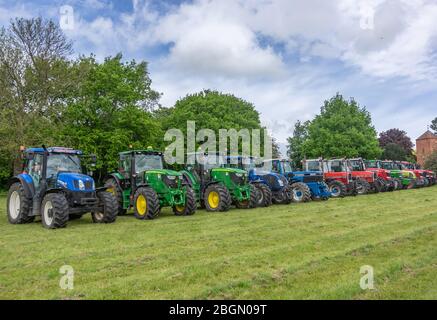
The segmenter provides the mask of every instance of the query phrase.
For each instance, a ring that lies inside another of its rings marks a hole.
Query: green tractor
[[[107,190],[115,195],[118,201],[118,210],[119,214],[125,214],[127,210],[133,207],[135,217],[139,219],[153,219],[159,214],[162,207],[172,207],[175,215],[191,215],[195,213],[196,207],[196,200],[194,191],[185,183],[181,173],[172,170],[164,169],[164,157],[162,152],[155,151],[150,147],[146,150],[133,150],[119,153],[119,171],[111,174],[105,179],[105,186]]]
[[[395,183],[395,189],[397,190],[406,189],[410,189],[415,188],[417,183],[415,174],[413,172],[405,170],[400,170],[399,166],[393,161],[386,160],[381,162],[381,168],[389,171],[390,175],[393,179]]]
[[[211,212],[221,212],[228,211],[233,203],[238,208],[246,209],[256,207],[257,201],[257,193],[253,185],[249,183],[247,171],[235,168],[225,168],[226,157],[219,153],[196,152],[187,154],[187,166],[182,172],[185,182],[196,192],[196,197],[202,207]]]

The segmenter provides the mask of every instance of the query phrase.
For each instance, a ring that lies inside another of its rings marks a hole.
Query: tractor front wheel
[[[152,189],[148,187],[139,187],[135,193],[134,200],[134,214],[136,218],[142,220],[146,218],[151,219],[155,218],[160,212],[160,208],[159,199],[157,193]]]
[[[64,194],[60,193],[50,193],[45,196],[42,202],[41,208],[42,212],[41,218],[43,226],[47,228],[52,229],[62,228],[66,227],[69,217],[69,206],[66,198]]]
[[[291,185],[292,201],[298,203],[303,202],[307,202],[311,200],[311,191],[308,186],[304,183],[300,182],[297,182]]]
[[[188,215],[192,215],[195,213],[196,209],[196,199],[194,191],[189,187],[187,187],[186,192],[186,200],[185,205],[177,205],[173,207],[173,211],[175,215],[179,216]]]
[[[210,212],[224,212],[229,210],[232,202],[231,196],[227,188],[219,184],[212,184],[206,188],[204,196],[204,202],[206,210]]]
[[[99,198],[101,209],[100,211],[94,212],[91,213],[93,222],[96,223],[112,223],[116,220],[118,213],[118,202],[116,198],[112,193],[105,191],[97,193],[97,197]]]
[[[331,194],[331,197],[336,198],[340,198],[345,197],[345,196],[347,193],[347,186],[340,181],[334,180],[327,183],[328,185],[329,190]]]
[[[240,201],[236,201],[236,207],[240,209],[247,209],[254,208],[258,205],[257,204],[259,197],[259,192],[257,188],[252,184],[250,186],[250,194],[249,199],[244,200]]]
[[[29,223],[34,220],[34,216],[29,216],[30,212],[31,203],[31,199],[29,199],[25,196],[25,192],[23,187],[21,183],[15,183],[11,185],[8,193],[7,204],[7,211],[8,219],[11,224],[20,224]]]
[[[266,185],[262,183],[258,183],[254,185],[258,192],[257,207],[269,207],[272,203],[272,193],[270,188]]]

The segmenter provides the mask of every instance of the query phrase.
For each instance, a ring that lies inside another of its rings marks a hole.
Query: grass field
[[[200,210],[192,217],[174,217],[167,208],[160,217],[152,221],[139,221],[130,216],[120,217],[113,225],[93,225],[89,216],[69,223],[68,228],[59,230],[44,230],[39,222],[26,225],[9,225],[5,213],[5,196],[0,196],[0,299],[7,299],[217,299],[437,299],[437,187],[311,203],[250,210],[233,210],[227,213],[213,214]],[[59,268],[63,265],[71,265],[75,270],[74,290],[61,290],[59,286],[60,275]],[[360,269],[364,264],[374,267],[375,290],[362,290],[359,285],[361,276]]]

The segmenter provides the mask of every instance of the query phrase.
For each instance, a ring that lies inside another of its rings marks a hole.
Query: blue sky
[[[437,116],[437,2],[430,0],[262,0],[203,0],[181,1],[130,0],[122,1],[100,0],[72,0],[10,1],[0,0],[0,24],[5,25],[15,16],[31,17],[40,15],[58,21],[62,20],[61,6],[69,5],[73,10],[74,25],[68,24],[64,31],[74,42],[75,55],[94,53],[99,59],[122,52],[125,59],[148,60],[154,88],[163,93],[161,104],[171,106],[181,96],[207,88],[232,93],[254,103],[264,124],[271,128],[274,136],[283,143],[290,134],[295,120],[309,120],[318,112],[324,100],[339,92],[346,97],[353,97],[370,111],[377,130],[381,131],[396,127],[403,129],[414,139],[424,132],[431,119]]]

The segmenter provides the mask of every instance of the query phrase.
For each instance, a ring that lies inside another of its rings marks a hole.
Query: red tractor
[[[390,175],[390,171],[388,170],[383,169],[379,160],[365,160],[364,163],[365,166],[367,171],[372,171],[376,173],[378,178],[383,186],[381,192],[387,192],[387,191],[391,192],[395,190],[396,188],[397,183],[394,181]]]
[[[436,182],[436,176],[434,172],[429,170],[422,170],[418,164],[414,164],[406,161],[402,161],[398,163],[406,170],[408,170],[413,171],[416,176],[417,179],[423,181],[423,186],[427,187],[428,186],[434,185]]]
[[[367,169],[362,158],[355,158],[353,159],[348,159],[347,162],[352,172],[352,175],[357,181],[362,182],[364,187],[367,188],[367,192],[371,192],[376,193],[382,192],[385,186],[385,182],[381,180],[378,176],[377,172],[372,171]],[[366,190],[361,190],[364,191]],[[360,195],[359,191],[358,192]]]
[[[304,167],[307,171],[319,171],[323,172],[325,181],[328,186],[331,196],[335,198],[348,196],[349,195],[357,195],[356,181],[352,178],[352,173],[344,160],[324,160],[321,158],[318,159],[305,160],[303,163]]]

